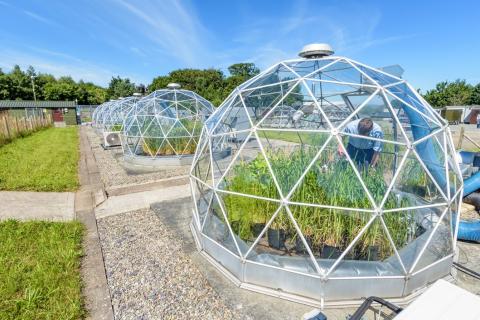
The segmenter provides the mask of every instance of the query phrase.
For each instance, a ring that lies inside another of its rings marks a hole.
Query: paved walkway
[[[94,213],[95,206],[105,200],[104,191],[97,165],[87,138],[85,128],[81,126],[80,131],[80,150],[79,173],[81,188],[76,194],[75,204],[76,218],[85,225],[86,229],[84,240],[84,256],[82,259],[81,271],[83,283],[82,291],[85,297],[85,303],[88,314],[86,319],[105,320],[113,320],[113,313],[110,295],[105,272],[103,257],[98,235],[97,224]]]
[[[0,191],[0,220],[12,218],[20,220],[41,220],[64,221],[73,220],[75,217],[75,207],[74,203],[75,197],[75,193],[69,192],[29,192],[7,191]]]
[[[114,196],[109,197],[108,199],[95,209],[95,214],[97,219],[141,209],[149,208],[151,204],[164,201],[182,198],[190,193],[190,188],[188,184],[159,189]]]

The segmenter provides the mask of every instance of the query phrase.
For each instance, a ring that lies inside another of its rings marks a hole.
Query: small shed
[[[469,105],[465,106],[446,106],[440,109],[441,116],[451,123],[458,124],[458,123],[471,124],[476,124],[476,120],[479,113],[480,115],[480,105]]]
[[[15,117],[26,117],[39,116],[47,114],[50,114],[57,125],[74,125],[78,124],[76,112],[77,104],[75,101],[44,101],[22,100],[0,100],[0,114],[6,114]]]

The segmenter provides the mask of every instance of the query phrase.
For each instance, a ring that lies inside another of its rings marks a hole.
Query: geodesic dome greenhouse
[[[110,113],[111,109],[115,106],[116,100],[112,100],[104,103],[97,107],[93,116],[93,125],[97,130],[99,133],[103,132],[104,128],[104,123]]]
[[[311,304],[321,304],[326,301],[358,299],[374,295],[384,297],[403,297],[450,272],[457,235],[452,226],[461,202],[462,182],[448,125],[404,79],[344,57],[318,55],[280,62],[239,86],[205,123],[192,167],[191,184],[195,208],[192,226],[197,243],[214,264],[231,279],[246,288]],[[370,123],[370,131],[359,133],[360,123]]]
[[[104,108],[100,111],[101,115],[98,122],[99,128],[104,132],[121,132],[123,129],[124,121],[126,116],[133,107],[138,100],[138,98],[133,96],[131,97],[121,98],[117,100],[112,101]]]
[[[169,85],[169,88],[155,91],[138,101],[125,118],[125,125],[122,140],[124,151],[125,159],[131,161],[141,160],[142,158],[153,159],[162,159],[174,157],[179,158],[190,157],[194,154],[205,119],[214,111],[211,103],[192,91],[180,89],[178,85]]]

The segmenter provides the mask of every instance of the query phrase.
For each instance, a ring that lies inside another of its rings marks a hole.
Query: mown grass
[[[79,184],[77,171],[79,158],[78,141],[78,132],[76,127],[68,127],[66,128],[51,128],[34,133],[26,137],[17,139],[7,145],[0,147],[0,190],[37,191],[72,191],[76,190]]]
[[[81,319],[85,315],[81,291],[80,260],[82,253],[81,245],[83,230],[83,225],[78,222],[19,222],[14,220],[0,221],[0,319]]]

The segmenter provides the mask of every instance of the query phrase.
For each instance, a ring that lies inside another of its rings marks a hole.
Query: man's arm
[[[374,153],[372,157],[371,164],[372,167],[375,167],[379,159],[380,153],[382,149],[383,143],[380,141],[375,141],[373,147]],[[375,138],[382,139],[384,138],[383,132],[381,131],[377,131],[374,135]]]
[[[378,161],[380,152],[376,151],[374,151],[374,153],[372,157],[371,164],[372,167],[375,167]]]

